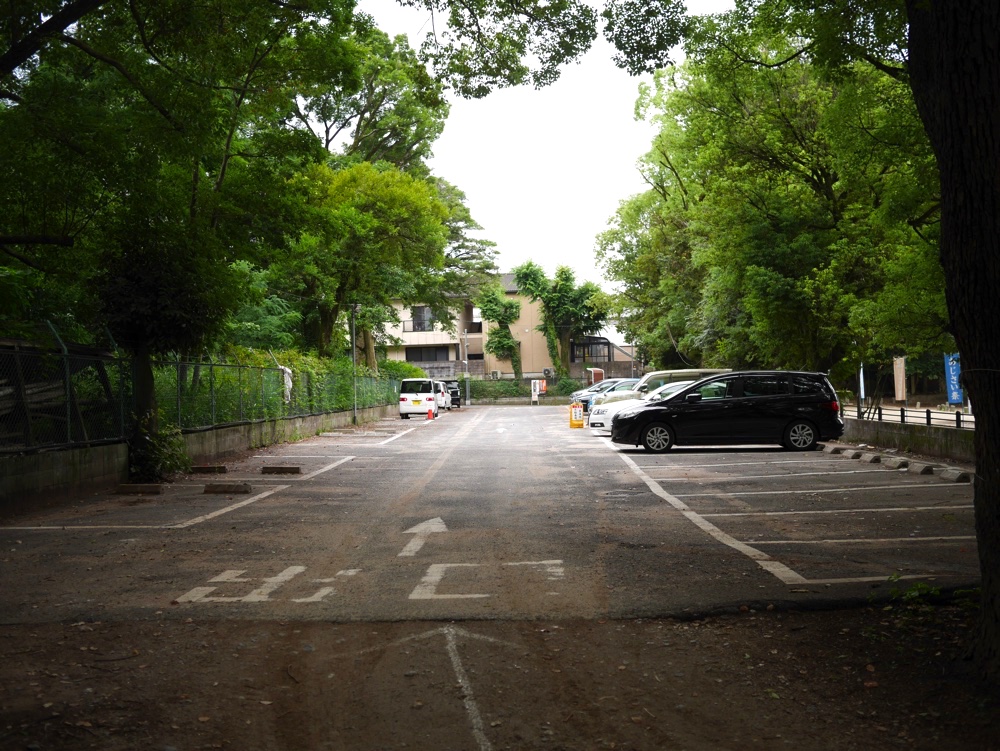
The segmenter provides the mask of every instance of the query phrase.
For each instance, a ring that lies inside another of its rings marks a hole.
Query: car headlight
[[[620,412],[615,415],[615,419],[629,419],[641,413],[641,409],[631,409]]]
[[[592,410],[593,415],[599,415],[604,414],[607,410],[608,409],[602,407],[598,407]]]

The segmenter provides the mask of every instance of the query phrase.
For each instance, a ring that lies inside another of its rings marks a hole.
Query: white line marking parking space
[[[816,580],[810,580],[755,547],[759,545],[776,545],[795,546],[801,544],[883,544],[893,542],[963,542],[975,540],[975,536],[914,537],[883,539],[807,540],[775,540],[742,542],[708,521],[707,517],[790,515],[806,513],[857,513],[861,510],[827,510],[808,512],[785,511],[779,512],[724,512],[700,514],[686,505],[680,498],[718,498],[719,492],[676,494],[669,493],[659,485],[659,480],[646,473],[645,469],[687,469],[688,465],[667,466],[660,464],[641,468],[628,454],[618,451],[619,455],[652,492],[679,511],[696,526],[723,544],[745,555],[785,584],[794,585],[849,583],[861,583],[871,581],[885,581],[886,577],[856,577]],[[726,497],[768,495],[813,495],[880,490],[955,487],[953,483],[900,483],[891,485],[848,488],[755,491],[723,493]],[[778,479],[802,475],[772,475],[755,478],[744,477],[717,478],[721,481],[737,481],[745,479]],[[845,472],[801,473],[810,475],[859,474],[863,472],[885,470],[862,470]],[[945,504],[940,506],[917,508],[938,511],[955,508],[967,509],[972,507],[965,505],[960,507]],[[728,466],[759,466],[759,463],[732,463]],[[929,575],[909,575],[902,578],[929,578]],[[898,507],[887,510],[904,511],[916,510]],[[608,446],[617,449],[610,441],[605,440]],[[876,513],[887,509],[870,509]],[[716,468],[720,464],[705,465]]]

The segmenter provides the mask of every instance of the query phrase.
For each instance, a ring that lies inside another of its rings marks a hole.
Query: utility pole
[[[464,329],[465,349],[465,357],[464,361],[465,367],[465,374],[466,404],[467,406],[471,405],[470,377],[469,364],[468,330]]]

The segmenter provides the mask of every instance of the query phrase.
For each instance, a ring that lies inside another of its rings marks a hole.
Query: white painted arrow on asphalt
[[[413,556],[422,548],[430,534],[449,531],[440,516],[421,523],[405,531],[404,534],[414,534],[414,537],[396,557]]]

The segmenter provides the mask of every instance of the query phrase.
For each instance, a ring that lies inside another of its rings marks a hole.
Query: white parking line
[[[959,510],[971,510],[975,507],[970,504],[954,505],[946,504],[935,506],[903,507],[877,508],[806,510],[794,511],[762,511],[701,513],[705,517],[769,516],[809,515],[822,514],[843,514],[866,513],[897,512]]]
[[[724,477],[698,478],[699,482],[715,483],[720,482],[739,482],[747,480],[764,479],[780,479],[797,477],[818,476],[845,475],[885,472],[894,470],[880,469],[866,469],[864,470],[848,470],[832,472],[813,472],[760,475],[744,475]],[[673,477],[671,478],[653,478],[659,481],[674,482],[692,482],[692,478],[683,478]],[[904,473],[907,470],[896,470]]]
[[[758,467],[762,465],[801,464],[813,464],[820,462],[826,464],[831,463],[830,460],[814,459],[806,460],[789,460],[767,461],[732,462],[724,463],[686,464],[662,464],[646,465],[642,467],[645,469],[660,467],[664,468],[679,467],[687,468],[690,467],[695,468],[728,467],[751,466]]]
[[[280,491],[292,487],[289,485],[280,485],[243,501],[205,515],[191,519],[187,521],[172,525],[165,525],[160,528],[171,529],[181,529],[196,525],[225,514],[242,507],[249,505]]]
[[[914,489],[949,487],[955,488],[957,483],[937,483],[933,484],[913,483],[898,483],[893,485],[879,486],[869,486],[849,488],[815,488],[795,490],[782,490],[698,493],[688,494],[677,494],[676,498],[709,497],[715,497],[722,495],[729,497],[738,496],[771,495],[820,494],[833,493],[864,492],[872,490],[889,490],[901,488]]]
[[[353,459],[353,456],[346,456],[338,461],[323,467],[311,473],[304,475],[300,478],[296,478],[300,481],[308,480],[318,475],[333,469],[342,464]]]
[[[784,564],[772,559],[765,553],[737,540],[688,507],[677,498],[664,490],[651,478],[626,454],[620,454],[621,458],[626,462],[653,493],[665,500],[699,528],[723,544],[745,555],[786,584],[806,584],[807,580]]]
[[[870,544],[913,542],[969,541],[976,540],[976,536],[941,536],[919,537],[885,538],[856,538],[809,540],[754,540],[753,545],[800,545],[823,544],[859,544],[863,543]]]

